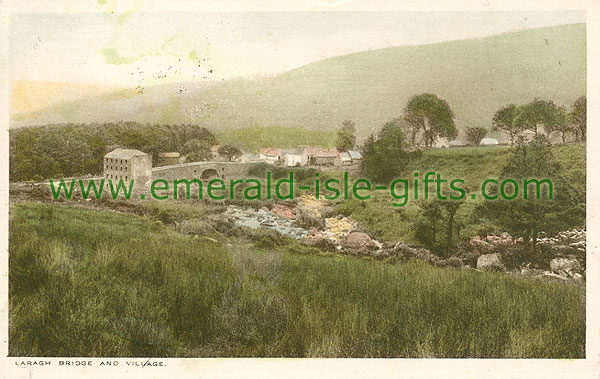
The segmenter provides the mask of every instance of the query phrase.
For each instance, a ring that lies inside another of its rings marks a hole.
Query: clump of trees
[[[420,152],[408,152],[421,142],[430,148],[438,137],[454,138],[458,134],[454,120],[454,115],[446,101],[433,94],[424,93],[411,98],[407,105],[403,115],[385,123],[376,138],[373,134],[367,139],[362,149],[363,159],[361,165],[361,169],[364,175],[378,182],[388,182],[403,172],[409,160]],[[422,141],[417,141],[418,137]]]
[[[458,133],[454,120],[454,115],[447,102],[434,94],[424,93],[413,97],[409,100],[404,113],[404,118],[408,123],[409,126],[410,144],[415,147],[417,143],[416,137],[421,133],[425,147],[431,147],[437,138],[444,137],[451,139],[456,137]]]
[[[545,136],[540,135],[527,144],[523,139],[517,139],[517,145],[506,166],[502,170],[498,180],[499,184],[505,179],[513,179],[516,185],[512,184],[506,185],[505,191],[511,194],[515,191],[519,193],[512,201],[499,197],[493,200],[486,200],[478,210],[479,213],[490,219],[514,236],[521,237],[531,252],[535,252],[535,244],[541,231],[551,235],[573,227],[581,227],[585,219],[585,193],[580,193],[572,183],[571,179],[564,176],[564,171],[554,158],[548,140]],[[499,188],[490,185],[487,192],[493,197],[499,193]],[[552,182],[551,186],[546,183],[535,183],[543,179],[548,179]],[[530,182],[525,189],[524,179],[536,181]],[[526,200],[523,195],[526,189],[528,194]],[[539,190],[539,199],[537,194]]]
[[[356,127],[354,122],[350,120],[344,120],[341,128],[337,129],[337,136],[336,147],[339,152],[347,151],[353,149],[356,144]]]
[[[493,128],[497,131],[503,131],[509,134],[512,146],[514,145],[516,137],[525,130],[529,130],[533,132],[534,136],[538,136],[542,130],[546,136],[555,130],[561,133],[563,144],[566,140],[567,133],[574,133],[576,141],[584,141],[586,133],[586,96],[581,96],[573,103],[571,112],[549,100],[534,99],[530,103],[518,106],[514,104],[510,104],[499,109],[493,116]]]
[[[419,242],[429,249],[439,254],[443,251],[454,246],[456,242],[460,239],[460,227],[461,223],[457,221],[457,213],[465,199],[455,200],[447,196],[445,200],[437,199],[423,200],[418,203],[418,215],[413,225],[415,236]]]
[[[225,157],[230,161],[232,161],[236,158],[241,156],[242,155],[242,151],[234,146],[225,144],[225,145],[220,146],[218,150],[218,154]]]
[[[122,122],[118,123],[68,124],[37,126],[10,130],[10,181],[42,180],[49,178],[77,176],[88,174],[97,175],[103,171],[103,158],[106,153],[116,148],[128,148],[139,149],[152,155],[154,162],[158,160],[160,153],[169,151],[194,152],[199,160],[205,157],[206,146],[210,154],[210,147],[218,143],[216,139],[207,129],[194,125],[187,124],[173,125],[154,125],[131,122]]]
[[[466,138],[469,143],[475,145],[479,145],[481,141],[485,136],[487,134],[487,130],[485,128],[481,127],[470,127],[472,128],[467,128],[466,133]]]
[[[386,183],[398,177],[404,170],[408,162],[414,154],[418,154],[418,152],[410,153],[405,148],[404,130],[407,126],[407,121],[402,118],[397,118],[384,124],[377,137],[370,135],[367,139],[362,149],[363,158],[361,164],[361,170],[364,175],[377,182]]]

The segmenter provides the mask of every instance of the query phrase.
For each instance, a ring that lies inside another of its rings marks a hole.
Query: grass
[[[157,221],[154,217],[35,203],[14,203],[10,227],[9,352],[10,356],[133,356],[194,357],[219,356],[324,357],[513,357],[576,358],[584,356],[585,329],[584,288],[556,283],[544,283],[507,275],[443,269],[417,261],[378,261],[327,253],[284,238],[258,247],[246,239],[234,238],[222,243],[183,235]],[[196,217],[195,210],[186,215]]]
[[[457,178],[465,180],[464,188],[479,194],[481,183],[488,178],[496,178],[509,159],[512,150],[508,147],[462,147],[464,148],[436,149],[424,151],[420,158],[409,162],[404,178],[412,178],[413,173],[419,173],[418,179],[422,180],[426,172],[431,171],[441,174],[442,178],[451,180]],[[392,206],[393,200],[388,192],[373,192],[371,199],[365,201],[351,200],[337,203],[336,207],[337,211],[354,219],[372,235],[383,240],[416,242],[414,238],[414,232],[411,228],[412,222],[418,213],[416,201],[410,201],[402,208]],[[555,160],[561,164],[561,172],[569,178],[584,198],[585,194],[585,159],[586,149],[585,144],[553,145],[552,150]],[[497,226],[484,224],[479,220],[470,218],[472,211],[482,201],[481,196],[473,200],[468,196],[456,216],[466,225],[460,234],[466,238],[478,234],[482,231],[498,229]],[[435,192],[434,186],[431,194]]]
[[[336,142],[336,135],[335,131],[310,130],[300,127],[265,127],[255,126],[229,130],[214,130],[215,135],[219,141],[225,144],[230,144],[246,151],[251,151],[255,152],[265,147],[294,148],[300,146],[311,146],[334,147]]]

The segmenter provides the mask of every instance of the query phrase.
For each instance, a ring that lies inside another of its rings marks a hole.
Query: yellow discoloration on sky
[[[92,97],[121,90],[121,87],[113,86],[109,86],[78,84],[63,82],[41,81],[16,81],[12,83],[12,96],[11,111],[14,113],[19,113],[36,111],[50,106],[65,102],[71,101],[88,97]]]

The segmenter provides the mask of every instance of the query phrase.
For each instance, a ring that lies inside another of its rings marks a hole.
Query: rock
[[[479,252],[479,253],[484,254],[492,251],[493,249],[493,245],[489,242],[485,241],[478,237],[473,237],[470,241],[471,246]]]
[[[480,256],[477,260],[477,268],[489,271],[505,271],[506,268],[500,259],[500,254],[496,253],[492,254],[485,254]]]
[[[293,209],[285,205],[281,204],[275,204],[271,210],[272,213],[280,217],[288,219],[294,219],[295,217]]]
[[[555,258],[550,261],[549,265],[552,271],[558,274],[566,273],[568,276],[572,277],[582,269],[581,264],[576,259],[570,258]]]
[[[360,251],[367,250],[373,250],[377,249],[377,245],[371,238],[368,234],[361,232],[350,232],[344,239],[342,245],[345,248],[351,250],[356,250]]]

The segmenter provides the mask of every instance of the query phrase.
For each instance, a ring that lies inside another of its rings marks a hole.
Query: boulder
[[[293,219],[295,218],[294,211],[293,209],[285,205],[281,204],[275,204],[271,210],[272,213],[280,217],[288,219]]]
[[[473,237],[470,241],[471,246],[478,252],[481,254],[484,254],[492,251],[494,247],[491,243],[480,238],[476,236],[477,237]]]
[[[361,232],[352,232],[347,234],[344,239],[342,245],[345,248],[351,250],[373,250],[377,249],[377,245],[371,238],[368,234]]]
[[[480,256],[477,260],[477,268],[480,269],[490,271],[505,271],[506,268],[500,259],[500,254],[495,253],[493,254],[485,254]]]
[[[559,274],[565,273],[571,276],[581,271],[581,265],[577,259],[569,258],[555,258],[550,261],[549,265],[552,271]]]

